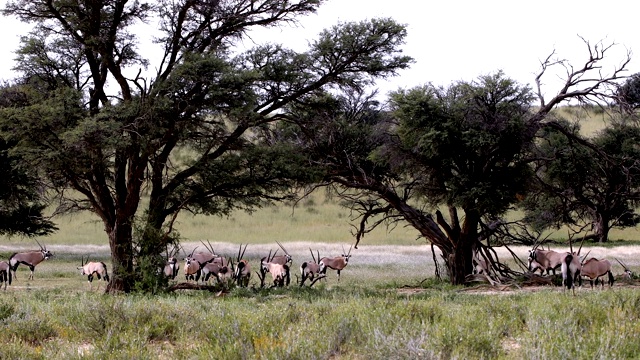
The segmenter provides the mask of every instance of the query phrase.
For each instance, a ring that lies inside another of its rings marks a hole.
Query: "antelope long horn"
[[[352,250],[353,246],[352,244],[350,247],[349,253],[348,251],[347,255],[349,256]]]
[[[196,250],[198,246],[196,246],[193,250],[189,256],[190,257],[192,257],[195,252],[195,250]]]
[[[270,263],[271,261],[272,259],[273,261],[273,257],[274,259],[277,253],[278,249],[276,249],[274,253],[273,254],[273,255],[269,261]]]
[[[577,254],[580,255],[581,250],[583,246],[586,235],[585,236],[582,240],[579,248]]]
[[[584,256],[584,261],[581,261],[581,265],[583,265],[585,261],[586,261],[589,254],[591,250]],[[578,255],[579,257],[579,253],[578,251]]]
[[[625,270],[629,270],[628,269],[625,264],[624,264],[619,260],[616,258],[615,259]]]
[[[41,250],[46,250],[39,242],[37,239],[34,239],[37,243],[39,246]]]
[[[247,243],[242,251],[242,253],[240,257],[243,258],[244,258],[244,255],[246,251],[248,244],[249,243]],[[237,260],[240,261],[240,259]]]
[[[207,242],[209,245],[211,253],[215,255],[215,252],[213,247],[209,240],[207,238]]]
[[[313,252],[311,249],[312,248],[309,248],[311,255],[314,261],[314,262],[318,263],[318,261],[317,261]]]
[[[276,242],[279,246],[284,252],[286,255],[290,255],[289,254],[287,251],[280,242],[276,240]]]
[[[207,244],[205,244],[203,240],[200,240],[201,244],[205,247],[205,249],[212,253],[213,253],[209,247],[208,248]]]

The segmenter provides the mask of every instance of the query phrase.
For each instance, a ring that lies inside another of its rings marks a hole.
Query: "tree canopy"
[[[14,146],[0,138],[0,171],[1,175],[0,180],[0,235],[44,236],[51,233],[57,229],[53,222],[43,215],[46,205],[40,192],[38,178],[32,173],[28,167],[22,165],[23,161],[18,154],[12,152]]]
[[[160,264],[176,214],[181,210],[220,215],[235,209],[251,209],[265,201],[285,198],[292,187],[313,180],[313,172],[299,170],[307,164],[296,160],[296,149],[273,143],[273,123],[287,120],[286,106],[294,102],[304,103],[306,98],[324,89],[360,88],[410,65],[411,59],[400,52],[407,30],[391,19],[375,19],[354,23],[341,23],[322,31],[306,52],[298,53],[277,44],[263,44],[240,53],[237,46],[250,29],[295,22],[296,17],[314,13],[323,0],[301,0],[289,2],[236,0],[216,2],[183,0],[154,2],[10,1],[2,12],[34,24],[33,32],[23,38],[18,54],[19,84],[5,91],[18,91],[23,100],[6,105],[0,113],[0,121],[10,137],[18,140],[29,163],[42,169],[50,187],[57,190],[63,210],[91,210],[102,219],[110,243],[114,272],[108,290],[131,290],[134,278],[133,256],[145,258],[151,269]],[[159,21],[161,32],[155,41],[163,54],[154,74],[148,75],[141,70],[151,61],[139,52],[134,25],[146,21]],[[144,242],[133,244],[133,230],[143,191],[150,195],[143,220]]]
[[[535,158],[536,170],[538,184],[521,206],[527,210],[526,221],[539,230],[551,227],[558,228],[563,225],[571,225],[579,227],[583,224],[593,224],[593,237],[600,242],[608,241],[609,230],[614,227],[622,228],[637,225],[639,218],[635,210],[640,199],[640,153],[637,148],[640,138],[640,130],[636,125],[621,123],[612,123],[588,141],[591,147],[574,140],[581,137],[578,125],[565,122],[563,124],[567,129],[562,133],[553,128],[542,134]],[[574,137],[568,139],[565,133],[572,133]]]
[[[359,239],[371,229],[366,223],[376,215],[383,215],[387,220],[404,219],[441,250],[452,280],[456,283],[464,282],[465,275],[470,273],[472,248],[477,240],[480,220],[502,215],[514,201],[517,193],[521,191],[531,173],[523,156],[530,148],[539,124],[528,122],[533,95],[530,89],[519,85],[499,72],[471,82],[459,82],[445,89],[428,85],[408,90],[401,90],[391,95],[391,111],[385,111],[369,98],[357,93],[344,97],[320,97],[310,113],[306,107],[294,113],[301,123],[301,132],[294,139],[306,139],[305,145],[314,160],[326,169],[325,181],[353,190],[337,192],[362,215],[356,235]],[[443,206],[449,207],[450,222],[446,221],[438,210],[435,221],[419,204],[426,204],[428,210]],[[464,223],[459,221],[457,208],[464,212]]]
[[[549,57],[542,64],[542,70],[537,77],[535,90],[517,83],[501,72],[482,76],[471,82],[460,81],[446,88],[436,87],[430,84],[390,94],[390,106],[387,110],[361,92],[353,92],[338,96],[323,94],[317,96],[311,107],[297,108],[294,103],[292,112],[299,121],[297,130],[285,126],[281,133],[307,152],[314,163],[325,169],[324,184],[333,188],[336,194],[349,203],[357,218],[355,235],[358,241],[376,226],[393,223],[399,219],[406,220],[425,239],[440,250],[452,283],[461,284],[472,271],[474,261],[480,256],[495,264],[495,254],[490,251],[488,240],[502,223],[500,216],[524,198],[534,174],[531,155],[539,132],[544,129],[565,129],[548,114],[557,105],[570,99],[599,103],[615,98],[615,83],[628,60],[608,74],[600,70],[598,65],[610,47],[586,42],[590,58],[580,69]],[[566,82],[551,99],[543,96],[541,79],[552,66],[563,66],[567,71]],[[439,211],[443,208],[448,210],[448,219]],[[508,274],[509,268],[497,268],[504,274]]]
[[[640,107],[640,73],[636,73],[628,77],[619,89],[618,92],[618,98],[616,102],[621,105],[626,109],[632,111]]]

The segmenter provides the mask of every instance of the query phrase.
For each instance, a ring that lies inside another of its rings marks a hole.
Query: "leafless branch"
[[[602,41],[592,44],[584,38],[580,37],[586,46],[589,56],[582,67],[574,68],[567,60],[555,59],[555,49],[541,64],[541,70],[535,79],[540,108],[533,120],[542,121],[549,112],[557,105],[565,101],[574,99],[582,103],[601,103],[616,99],[616,91],[612,90],[619,86],[618,80],[625,78],[624,74],[631,59],[631,53],[628,49],[626,56],[619,65],[615,67],[606,74],[603,70],[602,62],[608,53],[617,43],[604,44]],[[563,66],[565,73],[563,80],[564,84],[554,97],[547,101],[544,99],[542,78],[551,68],[558,66]]]

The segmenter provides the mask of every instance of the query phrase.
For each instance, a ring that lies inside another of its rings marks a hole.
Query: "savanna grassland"
[[[49,237],[37,239],[56,255],[36,267],[35,280],[27,280],[29,271],[21,265],[13,282],[0,296],[0,359],[320,359],[520,359],[585,358],[628,359],[640,354],[640,290],[635,281],[619,281],[610,289],[579,288],[574,296],[558,287],[481,286],[455,287],[434,279],[434,263],[431,249],[412,228],[400,224],[392,230],[381,228],[365,236],[338,282],[334,272],[311,288],[293,286],[283,289],[233,289],[227,293],[186,290],[152,296],[139,294],[103,295],[104,282],[95,280],[92,290],[76,268],[82,256],[105,261],[111,270],[106,234],[97,218],[86,212],[56,219],[61,231]],[[245,256],[256,269],[260,258],[277,249],[276,240],[282,242],[293,257],[293,282],[303,261],[310,260],[309,247],[323,256],[336,256],[353,244],[349,223],[350,212],[320,192],[296,205],[266,206],[252,213],[237,212],[225,218],[181,215],[176,224],[187,253],[208,240],[220,254],[235,258],[240,243],[249,244]],[[592,256],[609,258],[614,264],[614,275],[623,273],[615,258],[622,260],[636,272],[640,269],[639,229],[624,229],[611,233],[612,244],[605,247],[585,245]],[[34,240],[19,238],[0,238],[0,259],[7,259],[13,251],[38,248]],[[502,260],[517,270],[520,266],[505,249],[497,249]],[[528,254],[526,247],[513,247],[513,251],[523,262]],[[551,237],[567,237],[564,230]],[[255,272],[250,284],[257,285]]]
[[[99,359],[210,359],[383,359],[447,358],[467,359],[578,358],[633,358],[640,349],[640,289],[629,283],[617,282],[612,289],[596,290],[580,288],[575,297],[557,287],[520,288],[454,287],[433,279],[434,265],[430,247],[416,240],[410,228],[398,227],[389,234],[383,229],[367,236],[354,254],[339,283],[334,273],[311,288],[290,287],[285,289],[235,289],[223,296],[205,291],[181,291],[153,296],[137,295],[103,295],[104,282],[94,281],[92,291],[76,269],[83,255],[109,263],[108,246],[99,226],[88,214],[81,214],[60,223],[61,231],[51,238],[41,239],[56,256],[36,267],[35,280],[27,282],[28,270],[20,266],[17,280],[0,294],[0,359],[94,358]],[[275,240],[281,241],[294,258],[293,281],[302,260],[310,260],[309,248],[320,251],[321,255],[337,255],[352,242],[347,224],[348,212],[319,195],[300,204],[297,209],[267,207],[251,215],[240,213],[224,219],[185,216],[180,221],[186,252],[203,245],[198,240],[209,240],[217,251],[233,257],[240,243],[250,243],[245,255],[256,268],[260,257],[277,248]],[[592,257],[617,257],[637,271],[640,247],[619,245],[624,241],[616,241],[613,247],[590,247]],[[13,238],[2,241],[2,257],[6,259],[13,247],[35,248],[31,240]],[[501,258],[512,266],[518,267],[505,250],[498,250]],[[512,249],[524,261],[528,250],[523,246]],[[614,274],[622,274],[622,268],[615,262]],[[251,284],[258,283],[255,273]]]

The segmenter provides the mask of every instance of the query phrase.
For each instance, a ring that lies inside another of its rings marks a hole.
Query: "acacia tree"
[[[630,111],[634,111],[640,107],[640,73],[635,73],[627,78],[626,80],[619,89],[618,94],[618,98],[616,102],[621,105],[623,109]]]
[[[612,89],[628,62],[628,58],[608,75],[601,72],[600,63],[610,46],[586,43],[590,56],[582,68],[575,68],[550,56],[542,64],[542,70],[536,79],[537,92],[518,84],[499,73],[481,77],[475,82],[459,82],[446,89],[429,85],[391,94],[391,114],[382,111],[368,98],[355,94],[336,99],[326,95],[317,98],[314,107],[298,109],[297,118],[302,120],[297,132],[288,128],[282,132],[306,148],[315,162],[326,168],[325,184],[338,184],[337,194],[349,202],[358,215],[359,223],[356,227],[357,240],[377,226],[388,221],[403,219],[416,229],[422,237],[441,250],[452,283],[461,284],[472,271],[473,250],[479,240],[486,238],[495,227],[495,223],[489,223],[513,205],[524,191],[531,174],[529,153],[539,130],[546,127],[561,128],[557,122],[546,118],[550,111],[561,102],[576,99],[583,101],[600,101],[612,98]],[[565,84],[552,99],[544,99],[541,79],[553,66],[563,66],[567,70]],[[430,212],[438,205],[448,208],[448,221],[438,210],[433,217]],[[539,102],[537,108],[532,107],[536,98]]]
[[[131,290],[133,283],[133,223],[140,206],[143,191],[149,191],[149,204],[143,220],[144,234],[139,256],[162,254],[168,236],[157,236],[165,226],[170,231],[176,214],[182,210],[208,214],[224,214],[235,208],[252,208],[297,184],[311,180],[314,174],[297,169],[295,149],[274,143],[270,131],[273,124],[285,118],[284,107],[326,87],[358,88],[370,84],[374,78],[392,75],[396,70],[407,67],[411,59],[400,54],[399,48],[406,34],[404,27],[389,19],[340,24],[322,32],[305,53],[297,53],[275,44],[260,45],[239,55],[233,51],[250,29],[294,22],[297,17],[312,13],[321,5],[321,0],[276,1],[264,0],[126,2],[44,1],[10,1],[3,12],[34,24],[34,30],[24,38],[18,53],[18,69],[23,74],[21,85],[11,89],[21,91],[28,100],[26,104],[14,104],[3,108],[1,118],[6,130],[22,143],[24,152],[35,166],[41,166],[54,189],[58,189],[64,210],[93,210],[102,220],[109,238],[114,274],[106,291]],[[164,52],[154,74],[146,77],[141,70],[150,61],[137,51],[134,23],[159,18],[161,33],[155,41]]]
[[[593,235],[586,237],[595,239],[599,242],[607,242],[610,229],[615,227],[622,228],[636,225],[640,220],[635,210],[640,202],[640,153],[637,148],[640,138],[640,129],[634,125],[622,123],[614,123],[604,129],[588,142],[593,146],[586,146],[573,140],[580,138],[578,126],[567,123],[565,133],[574,133],[573,137],[569,138],[555,129],[550,129],[543,135],[535,153],[537,191],[533,191],[521,205],[528,212],[524,220],[540,230],[550,227],[558,228],[564,224],[579,225],[593,223]]]
[[[16,154],[12,154],[13,144],[8,143],[0,138],[0,171],[1,175],[0,180],[0,235],[44,236],[57,230],[56,225],[43,215],[46,206],[39,191],[39,185],[37,177],[29,171],[28,167],[23,166],[23,160]]]

